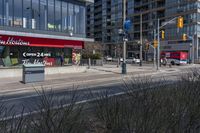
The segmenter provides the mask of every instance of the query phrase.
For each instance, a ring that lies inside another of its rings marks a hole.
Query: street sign
[[[126,30],[130,30],[132,25],[131,20],[126,20],[124,24],[125,31]]]

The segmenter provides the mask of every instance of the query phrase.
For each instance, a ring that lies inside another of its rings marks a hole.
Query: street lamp
[[[127,41],[125,33],[125,28],[126,14],[126,0],[123,0],[123,10],[124,8],[123,13],[123,31],[124,29],[123,33],[124,31],[123,42],[123,57],[122,70],[122,74],[126,74],[127,73],[126,62],[126,39]]]
[[[142,43],[143,39],[142,41],[143,37],[142,39],[143,35],[142,37],[142,12],[140,15],[140,66],[142,66],[142,59],[143,61],[142,52],[143,48],[142,47],[143,41]]]

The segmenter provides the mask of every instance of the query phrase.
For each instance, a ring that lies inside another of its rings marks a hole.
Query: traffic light
[[[158,41],[156,40],[153,41],[154,47],[155,48],[159,47],[158,46]]]
[[[165,39],[165,31],[163,29],[161,32],[161,38],[164,39]]]
[[[184,21],[183,17],[179,16],[181,17],[178,17],[177,26],[179,28],[183,28],[184,24],[183,25]]]
[[[187,34],[183,34],[182,39],[184,41],[188,40],[187,39]]]
[[[149,49],[149,43],[146,43],[145,48],[146,51],[150,50]]]

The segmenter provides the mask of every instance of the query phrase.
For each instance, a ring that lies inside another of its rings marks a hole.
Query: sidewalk
[[[45,80],[44,82],[40,82],[25,84],[24,84],[19,81],[22,81],[22,77],[4,78],[0,78],[0,94],[7,93],[10,91],[22,91],[28,88],[29,90],[33,90],[35,88],[43,86],[44,87],[52,87],[58,86],[63,84],[64,85],[71,84],[75,84],[75,85],[82,82],[92,82],[96,80],[109,80],[109,79],[118,77],[119,79],[122,75],[119,73],[121,72],[121,68],[118,68],[114,65],[106,65],[102,67],[97,66],[95,67],[91,67],[91,69],[85,69],[87,70],[83,72],[69,73],[63,73],[57,74],[45,75]],[[145,73],[149,71],[150,73],[150,70],[147,71],[142,69],[138,70],[138,69],[134,67],[130,69],[129,68],[131,66],[127,66],[129,70],[135,74],[139,75],[141,73]]]

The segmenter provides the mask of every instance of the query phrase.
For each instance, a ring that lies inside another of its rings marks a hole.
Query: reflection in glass
[[[76,34],[81,32],[79,32],[80,28],[80,12],[79,7],[80,6],[76,5],[74,7],[74,14],[75,12],[74,16],[75,20],[74,21],[75,25],[74,26],[74,33],[76,33]]]
[[[63,2],[62,5],[62,31],[67,33],[68,31],[67,26],[68,28],[68,24],[67,21],[68,23],[67,17],[68,19],[68,9],[67,11],[68,7],[67,9],[68,4],[65,2]]]
[[[39,29],[39,20],[40,16],[39,7],[39,0],[32,0],[32,10],[31,11],[32,15],[31,13],[32,18],[31,22],[32,20],[31,26],[32,24],[32,29]]]
[[[4,8],[4,15],[5,17],[4,22],[5,24],[3,25],[9,26],[13,26],[13,0],[4,0],[4,6],[3,4]]]
[[[40,29],[43,30],[47,30],[47,0],[40,0]]]
[[[62,23],[61,15],[61,1],[56,0],[55,3],[55,30],[57,31],[61,31],[61,21]]]
[[[85,13],[86,15],[85,7],[81,6],[80,7],[80,34],[85,34],[86,32],[86,31],[85,24],[86,26]]]
[[[31,0],[24,0],[23,3],[23,28],[31,28],[31,18],[32,20],[31,15],[31,9],[30,11],[31,5]]]
[[[74,5],[70,3],[68,5],[68,31],[73,33],[74,31],[74,11],[73,8],[74,10]]]
[[[22,22],[22,0],[16,0],[18,1],[15,0],[14,3],[15,7],[14,5],[14,17],[13,26],[18,27],[22,27],[23,23]]]
[[[81,34],[85,34],[85,16],[85,6],[78,3],[79,2],[75,3],[72,1],[73,3],[66,2],[65,0],[0,0],[0,25],[22,28],[26,29],[43,30],[48,30],[61,32],[68,33],[73,33],[73,35]]]
[[[54,0],[48,0],[48,22],[47,27],[48,25],[48,30],[52,30],[53,31],[55,27],[54,22]]]
[[[0,1],[0,25],[3,25],[3,2],[5,1],[1,0]]]

